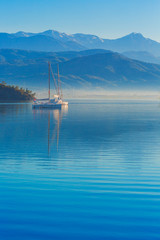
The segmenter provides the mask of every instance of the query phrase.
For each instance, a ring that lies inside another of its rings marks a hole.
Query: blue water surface
[[[33,110],[31,104],[0,104],[0,240],[59,240],[63,239],[72,240],[95,240],[99,239],[124,240],[151,240],[160,239],[160,104],[156,102],[79,100],[71,100],[68,108],[60,110]]]

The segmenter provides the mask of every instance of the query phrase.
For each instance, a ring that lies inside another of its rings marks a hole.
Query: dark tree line
[[[33,100],[35,97],[35,93],[34,93],[28,89],[26,88],[27,89],[21,88],[18,87],[20,86],[8,85],[7,85],[3,80],[1,84],[0,82],[0,100],[3,101],[7,100],[20,101],[18,100],[22,101],[26,101]]]

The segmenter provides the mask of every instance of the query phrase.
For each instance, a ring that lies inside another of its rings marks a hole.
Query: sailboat
[[[48,94],[48,98],[44,99],[35,99],[32,105],[33,108],[60,108],[65,105],[68,105],[68,102],[65,102],[62,100],[63,96],[62,92],[61,83],[59,75],[59,67],[57,64],[58,77],[58,81],[56,81],[55,77],[54,77],[50,62],[48,62],[48,89],[49,87]],[[54,94],[52,99],[50,96],[50,77],[51,73],[53,78],[56,91],[57,94],[55,96]]]

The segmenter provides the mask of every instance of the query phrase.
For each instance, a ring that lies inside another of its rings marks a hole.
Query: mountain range
[[[51,62],[53,71],[55,78],[57,77],[57,63],[59,63],[61,81],[63,88],[82,88],[89,89],[94,88],[121,89],[152,89],[150,88],[160,89],[160,65],[140,61],[131,59],[119,53],[106,50],[98,49],[87,50],[76,52],[78,51],[50,52],[39,52],[22,50],[2,49],[0,51],[0,81],[5,81],[9,84],[12,84],[30,88],[31,89],[40,88],[47,88],[48,84],[48,60]]]
[[[80,51],[88,49],[103,49],[121,53],[130,51],[134,51],[147,52],[156,56],[160,56],[160,43],[145,37],[139,33],[132,33],[128,35],[121,38],[115,39],[107,39],[101,38],[95,35],[78,33],[76,34],[69,34],[63,33],[53,30],[43,31],[45,32],[36,33],[18,32],[13,34],[5,33],[0,33],[0,49],[5,49],[7,48],[12,49],[16,49],[38,51],[58,52],[61,51]]]
[[[43,88],[47,88],[48,70],[48,66],[47,62],[50,61],[52,65],[54,76],[57,77],[57,64],[59,64],[61,80],[62,82],[63,88],[89,88],[126,89],[154,89],[160,89],[160,43],[144,37],[141,33],[132,33],[124,37],[112,40],[101,38],[97,36],[88,34],[67,34],[52,30],[38,33],[23,32],[19,32],[11,34],[5,33],[0,33],[0,82],[5,81],[9,84],[18,85],[32,89]]]

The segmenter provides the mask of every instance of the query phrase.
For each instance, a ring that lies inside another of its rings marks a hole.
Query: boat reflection
[[[63,117],[64,116],[68,113],[68,105],[64,105],[59,109],[33,109],[34,114],[38,113],[43,114],[49,113],[48,114],[48,155],[50,155],[51,147],[56,146],[57,151],[58,151],[59,139],[59,137],[60,129]]]

